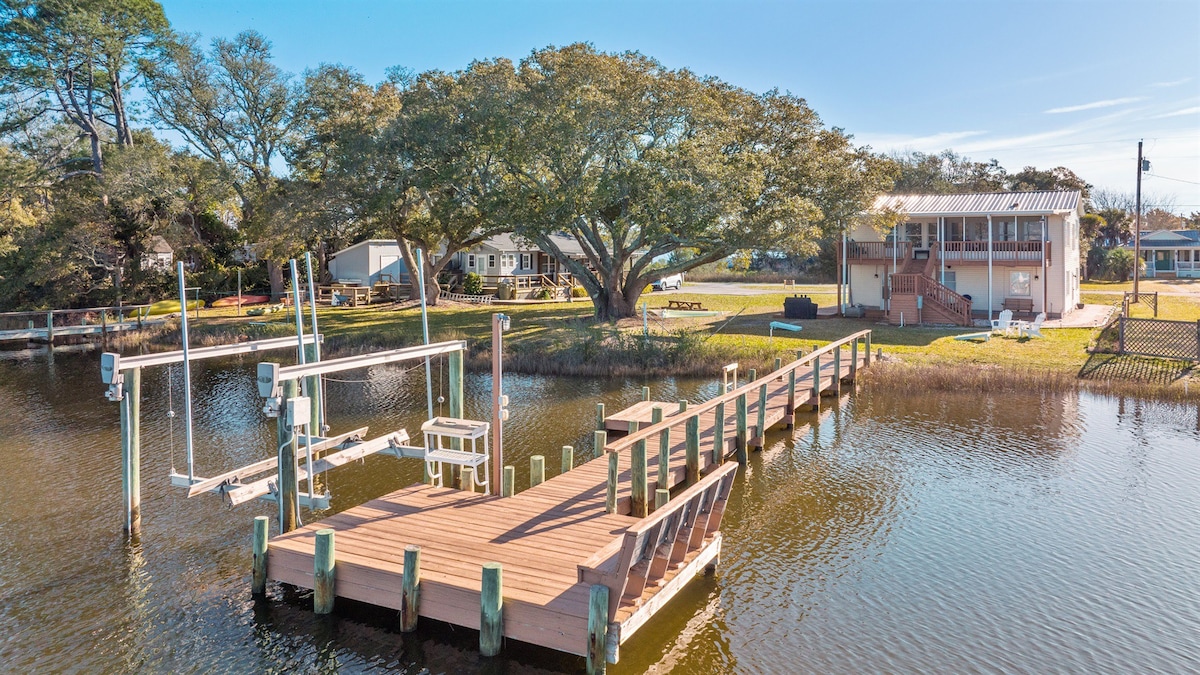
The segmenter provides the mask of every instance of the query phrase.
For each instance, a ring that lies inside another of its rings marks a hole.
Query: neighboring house
[[[1191,278],[1200,277],[1200,230],[1156,230],[1154,231],[1142,231],[1140,239],[1141,256],[1145,264],[1144,277],[1173,278]],[[1130,245],[1125,247],[1132,251],[1134,247]]]
[[[372,286],[382,280],[384,275],[388,275],[393,283],[408,283],[407,269],[401,256],[400,248],[395,240],[372,239],[357,243],[330,255],[327,265],[331,276],[336,282],[355,283],[366,286]]]
[[[1029,314],[1045,312],[1049,318],[1058,318],[1074,310],[1079,302],[1079,219],[1084,210],[1080,191],[1039,191],[934,195],[887,195],[879,197],[873,206],[876,211],[891,210],[904,214],[905,221],[884,237],[866,223],[849,232],[844,258],[848,271],[849,303],[882,312],[890,323],[951,323],[970,326],[976,318],[991,318],[1005,307]],[[839,267],[844,260],[839,246]]]
[[[464,273],[476,273],[493,283],[502,277],[517,276],[544,275],[552,281],[570,273],[567,267],[551,254],[543,251],[534,244],[510,234],[502,234],[490,238],[470,249],[455,254],[457,269]],[[578,242],[570,235],[559,233],[550,236],[563,253],[570,258],[585,260],[586,256]]]
[[[170,270],[174,261],[173,249],[162,236],[155,235],[150,240],[146,250],[142,256],[140,264],[142,270]]]

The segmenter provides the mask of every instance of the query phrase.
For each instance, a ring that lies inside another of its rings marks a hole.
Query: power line
[[[1145,174],[1152,177],[1158,178],[1184,183],[1200,185],[1200,182],[1168,177],[1150,173]]]

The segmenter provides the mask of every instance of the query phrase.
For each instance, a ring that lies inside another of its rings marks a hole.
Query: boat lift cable
[[[169,426],[169,440],[170,458],[171,474],[177,474],[174,453],[175,448],[174,443],[174,419],[176,415],[173,406],[173,375],[174,365],[168,365],[168,408],[167,415]]]

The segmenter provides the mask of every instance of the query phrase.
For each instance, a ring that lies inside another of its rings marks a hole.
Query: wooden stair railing
[[[950,288],[923,274],[894,274],[889,276],[892,295],[923,296],[926,306],[933,305],[955,316],[959,325],[968,326],[972,325],[971,310],[971,302]]]
[[[579,582],[606,585],[609,589],[609,622],[616,620],[618,610],[623,606],[634,608],[640,605],[646,588],[665,584],[668,573],[676,571],[690,554],[703,548],[718,531],[738,466],[736,462],[729,462],[716,468],[694,485],[671,498],[669,502],[638,522],[610,544],[577,566]]]

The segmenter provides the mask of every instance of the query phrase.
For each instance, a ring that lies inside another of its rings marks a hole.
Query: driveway
[[[836,284],[803,284],[792,287],[786,287],[781,284],[761,284],[726,282],[697,282],[685,281],[683,288],[678,290],[660,291],[655,291],[654,295],[678,293],[685,293],[715,295],[740,296],[791,293],[836,293]]]

